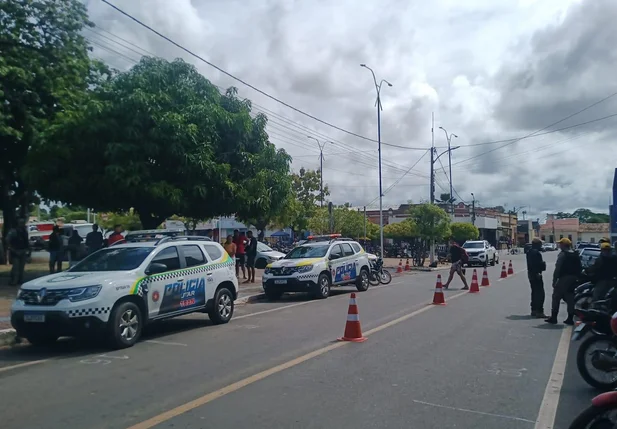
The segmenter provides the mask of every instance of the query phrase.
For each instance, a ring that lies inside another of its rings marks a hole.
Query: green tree
[[[595,213],[588,209],[584,208],[580,208],[571,213],[563,212],[559,212],[555,215],[556,219],[578,218],[580,223],[610,223],[610,218],[609,214],[603,213]]]
[[[418,237],[428,240],[440,241],[450,236],[450,217],[445,211],[436,205],[428,203],[424,204],[420,204],[411,208],[410,212],[411,218],[415,224]]]
[[[439,200],[444,203],[449,203],[453,204],[456,202],[456,198],[450,197],[452,196],[448,193],[441,193],[440,196]]]
[[[320,188],[321,174],[320,170],[306,170],[303,166],[296,175],[296,173],[291,174],[292,183],[291,198],[295,201],[291,202],[288,201],[279,218],[279,222],[283,222],[281,226],[289,226],[297,233],[308,230],[309,228],[309,220],[316,215],[319,208],[320,200]],[[324,185],[324,196],[329,196],[329,191],[327,185]]]
[[[35,196],[24,175],[30,149],[39,143],[41,133],[59,113],[72,108],[81,100],[86,91],[106,70],[99,62],[92,62],[88,56],[88,47],[81,32],[84,27],[93,26],[88,20],[85,6],[80,0],[3,0],[0,9],[0,139],[2,146],[0,153],[0,207],[4,216],[4,234],[14,225],[17,215],[26,216],[28,205],[33,201]],[[46,181],[55,180],[57,176],[47,176]]]
[[[384,235],[385,237],[397,240],[408,240],[417,237],[417,229],[415,224],[412,219],[406,219],[398,223],[394,223],[390,224],[384,226]]]
[[[123,229],[127,231],[134,231],[143,229],[142,225],[138,216],[130,210],[126,212],[114,213],[102,213],[97,216],[97,222],[99,225],[107,230],[111,230],[116,225],[122,225]]]
[[[346,237],[355,238],[359,238],[364,236],[364,215],[355,210],[351,210],[346,207],[333,208],[333,220],[334,226],[333,233],[339,233]],[[326,234],[330,232],[330,220],[327,208],[317,208],[313,216],[308,221],[308,228],[313,232],[317,234]],[[367,238],[371,239],[376,237],[379,233],[379,227],[371,222],[367,220],[366,224]]]
[[[157,58],[145,57],[129,71],[114,76],[108,84],[94,90],[90,98],[79,108],[63,113],[60,122],[52,129],[46,142],[33,155],[38,167],[30,172],[41,194],[46,198],[80,204],[102,211],[124,212],[133,207],[145,229],[154,229],[173,214],[187,218],[204,219],[233,214],[245,219],[255,217],[261,213],[271,213],[284,201],[289,186],[285,178],[289,171],[290,156],[270,144],[265,129],[267,120],[261,113],[252,118],[250,102],[238,99],[234,87],[223,94],[191,65],[181,60],[170,62]]]
[[[451,236],[456,242],[462,243],[468,240],[474,240],[478,239],[479,235],[479,229],[474,225],[470,223],[457,222],[450,224]]]

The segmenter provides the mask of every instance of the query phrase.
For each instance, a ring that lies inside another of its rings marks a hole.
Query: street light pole
[[[383,233],[383,204],[382,199],[383,195],[382,188],[382,173],[381,150],[381,123],[380,125],[381,118],[380,114],[382,107],[380,97],[381,86],[385,82],[388,86],[392,87],[391,83],[384,79],[382,79],[378,85],[374,71],[364,63],[359,65],[367,69],[371,72],[374,82],[377,95],[376,103],[377,111],[378,145],[378,158],[379,180],[379,200],[380,234],[380,248],[381,258],[383,259],[384,236]]]
[[[471,193],[472,199],[472,215],[471,217],[472,221],[472,225],[476,226],[475,225],[476,218],[475,209],[475,198],[474,193]]]
[[[320,207],[323,208],[324,201],[323,180],[323,160],[324,162],[323,150],[327,141],[323,142],[323,144],[316,138],[311,136],[307,136],[307,138],[312,139],[316,141],[320,150],[320,156],[319,154],[320,162],[320,196],[321,202]]]
[[[443,130],[446,136],[448,147],[448,158],[449,172],[449,185],[450,201],[451,211],[453,214],[453,183],[452,178],[451,145],[451,141],[452,137],[458,138],[457,134],[449,134],[444,127],[438,127]]]

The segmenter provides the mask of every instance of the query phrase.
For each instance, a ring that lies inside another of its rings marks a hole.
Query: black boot
[[[558,313],[552,312],[551,316],[545,319],[545,320],[547,323],[556,324],[558,323],[557,318]]]
[[[573,320],[574,315],[570,314],[569,314],[567,318],[563,323],[570,326],[574,325],[574,318]]]

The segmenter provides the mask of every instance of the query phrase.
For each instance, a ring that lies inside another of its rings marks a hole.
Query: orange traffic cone
[[[509,264],[509,265],[507,273],[509,275],[513,275],[514,273],[512,262],[510,259]]]
[[[476,293],[480,292],[478,281],[477,272],[475,268],[473,271],[472,281],[470,286],[469,293]]]
[[[505,260],[502,265],[502,269],[500,278],[507,278],[507,272],[505,262]]]
[[[404,270],[406,271],[410,271],[409,257],[408,259],[407,257],[405,266]]]
[[[481,286],[490,286],[490,284],[486,267],[484,267],[483,276],[481,284]]]
[[[436,305],[446,305],[444,293],[443,293],[441,276],[442,275],[438,274],[435,289],[433,303],[431,304]]]
[[[398,273],[402,273],[403,271],[402,263],[402,259],[400,259],[399,264],[396,271]]]
[[[358,308],[356,302],[356,293],[351,293],[350,300],[348,310],[347,319],[345,327],[344,336],[338,339],[339,341],[362,342],[366,341],[368,339],[362,335],[361,327],[359,319]]]

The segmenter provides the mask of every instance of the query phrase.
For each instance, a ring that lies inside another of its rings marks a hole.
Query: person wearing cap
[[[535,237],[532,241],[532,246],[526,255],[527,268],[531,291],[531,316],[535,318],[544,318],[548,317],[544,313],[545,292],[544,287],[543,277],[542,273],[546,270],[546,264],[543,260],[541,251],[542,247],[542,241]]]
[[[572,251],[572,243],[570,239],[566,238],[562,238],[558,243],[561,251],[558,256],[553,277],[553,282],[552,305],[551,316],[545,320],[549,323],[556,324],[561,300],[566,301],[568,315],[563,324],[574,325],[574,288],[576,287],[577,277],[582,273],[582,266],[578,252]]]
[[[605,298],[606,295],[611,288],[615,286],[615,279],[617,276],[617,255],[614,254],[610,242],[603,238],[600,242],[600,255],[595,261],[593,265],[585,269],[585,273],[592,278],[594,284],[593,293],[593,300],[594,302]]]

